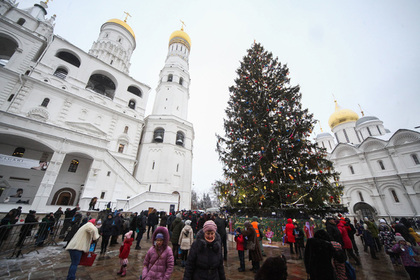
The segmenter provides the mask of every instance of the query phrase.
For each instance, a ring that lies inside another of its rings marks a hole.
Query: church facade
[[[20,9],[14,0],[1,0],[0,6],[0,110],[0,212],[6,212],[18,204],[23,207],[23,211],[53,212],[60,206],[69,207],[77,205],[86,211],[92,198],[97,197],[96,209],[102,209],[111,201],[111,208],[139,211],[152,207],[162,211],[189,209],[191,204],[192,152],[194,137],[193,124],[187,121],[190,77],[189,72],[190,37],[182,29],[172,33],[169,40],[167,57],[161,72],[152,114],[145,116],[151,87],[129,76],[132,54],[136,47],[135,33],[126,22],[118,19],[111,19],[101,26],[98,38],[87,53],[54,33],[55,15],[46,20],[48,6],[44,1],[26,9]]]
[[[420,217],[420,133],[414,130],[400,129],[393,133],[386,129],[381,120],[373,116],[364,116],[363,112],[360,118],[353,110],[340,108],[336,102],[335,112],[330,116],[329,125],[333,133],[319,133],[315,139],[319,147],[327,149],[329,159],[333,162],[335,168],[340,174],[340,183],[345,186],[342,202],[348,208],[350,216],[360,219],[367,217],[375,219],[384,218],[390,221],[402,217]]]

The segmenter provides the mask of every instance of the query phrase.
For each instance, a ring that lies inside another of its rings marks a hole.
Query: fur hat
[[[213,222],[215,221],[209,220],[205,222],[203,227],[203,231],[205,232],[209,231],[213,231],[215,232],[217,231],[217,227],[215,223]]]
[[[182,214],[181,213],[177,213],[179,214],[176,214],[176,218],[180,218],[181,219],[182,218]]]
[[[185,225],[191,225],[191,220],[186,220],[185,223]]]
[[[400,236],[396,236],[395,239],[398,244],[400,241],[405,241],[404,237]]]

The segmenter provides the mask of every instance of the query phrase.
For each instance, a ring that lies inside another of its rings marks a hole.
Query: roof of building
[[[134,32],[130,26],[124,21],[117,19],[111,19],[106,22],[108,23],[115,23],[120,25],[126,29],[133,37],[135,40],[135,36]]]

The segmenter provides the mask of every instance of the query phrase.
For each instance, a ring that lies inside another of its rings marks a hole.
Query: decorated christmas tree
[[[283,65],[269,52],[265,51],[261,44],[254,43],[245,56],[237,72],[238,76],[235,80],[235,85],[229,88],[230,95],[224,121],[225,136],[217,135],[217,151],[222,162],[226,180],[216,182],[215,186],[220,197],[228,206],[235,207],[260,208],[278,208],[303,206],[309,209],[314,209],[340,203],[340,198],[343,188],[338,183],[338,175],[334,170],[331,162],[326,159],[326,150],[318,147],[308,139],[316,122],[306,108],[302,109],[300,87],[290,85],[289,70],[287,65]]]

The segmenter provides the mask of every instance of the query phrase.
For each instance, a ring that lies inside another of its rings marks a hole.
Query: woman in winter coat
[[[121,277],[127,276],[126,275],[126,271],[128,264],[128,258],[130,251],[131,246],[134,240],[132,237],[133,231],[130,230],[130,231],[125,234],[125,238],[123,244],[120,248],[120,252],[119,257],[121,267],[117,275],[121,275]]]
[[[306,271],[310,276],[310,280],[336,280],[335,273],[332,263],[332,259],[335,253],[335,250],[332,244],[331,244],[329,235],[326,231],[321,229],[315,232],[314,237],[307,240],[304,257],[304,262]]]
[[[263,259],[263,258],[259,244],[258,238],[255,230],[252,224],[248,221],[247,220],[244,224],[245,228],[243,232],[242,233],[246,239],[249,252],[249,260],[252,261],[252,268],[251,270],[255,273],[259,270],[260,266],[260,261],[264,260]],[[249,248],[249,242],[251,241],[255,244],[255,248],[253,249]]]
[[[172,242],[172,247],[174,259],[174,265],[176,265],[176,261],[178,257],[179,241],[179,237],[184,225],[183,221],[181,220],[181,216],[179,213],[176,218],[173,222],[172,222],[170,231],[171,229],[172,234],[170,238],[171,244]]]
[[[95,225],[97,220],[92,219],[87,223],[79,228],[79,229],[71,240],[68,244],[66,248],[69,252],[71,260],[71,264],[68,271],[67,280],[75,280],[77,268],[80,262],[83,252],[88,253],[90,248],[92,240],[97,240],[100,236],[97,229]]]
[[[289,243],[290,247],[290,253],[293,254],[294,254],[293,249],[293,245],[295,242],[295,238],[294,231],[295,227],[291,218],[289,218],[288,220],[287,218],[287,223],[285,229],[285,233],[287,237],[287,243]]]
[[[184,280],[226,280],[224,269],[223,261],[221,240],[220,236],[217,232],[217,225],[212,221],[210,220],[205,222],[202,229],[197,233],[196,239],[193,243],[190,250],[184,274]]]
[[[166,227],[158,227],[153,234],[152,239],[153,246],[149,249],[145,257],[143,264],[142,276],[141,279],[144,280],[169,280],[173,270],[174,264],[174,260],[171,248],[168,246],[169,242],[169,233]]]
[[[351,229],[346,227],[346,224],[344,218],[343,217],[337,225],[337,229],[338,228],[342,236],[343,241],[343,245],[342,248],[346,253],[349,258],[351,257],[355,260],[357,265],[359,265],[361,264],[359,258],[356,256],[355,255],[352,248],[352,243],[347,231]]]
[[[178,243],[180,246],[181,251],[182,249],[181,262],[181,267],[185,267],[185,264],[187,260],[188,252],[189,251],[194,240],[193,236],[194,234],[191,225],[191,220],[186,220],[185,225],[180,234]]]
[[[109,213],[107,217],[104,221],[99,231],[99,232],[102,237],[101,249],[100,254],[102,254],[106,253],[107,247],[109,243],[110,238],[112,234],[112,231],[113,217],[112,213]]]

